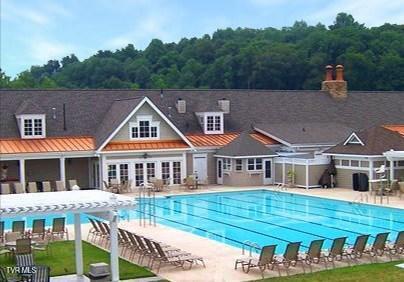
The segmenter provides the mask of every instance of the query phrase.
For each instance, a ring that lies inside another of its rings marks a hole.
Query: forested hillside
[[[74,54],[58,60],[52,60],[42,66],[33,66],[13,80],[0,72],[0,88],[196,88],[319,89],[326,64],[343,64],[345,68],[345,76],[350,90],[404,90],[404,25],[385,24],[379,27],[369,28],[355,21],[352,16],[342,13],[336,17],[334,24],[328,27],[321,24],[310,26],[302,21],[296,22],[292,27],[256,29],[243,28],[218,30],[212,36],[206,35],[201,38],[182,39],[177,43],[164,43],[157,39],[152,40],[146,50],[138,50],[131,44],[115,52],[109,51],[101,51],[80,62]]]

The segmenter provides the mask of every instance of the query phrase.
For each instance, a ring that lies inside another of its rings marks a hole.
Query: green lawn
[[[71,274],[75,274],[74,241],[62,241],[58,242],[51,243],[52,252],[49,256],[45,253],[36,253],[34,258],[35,260],[35,264],[42,265],[48,265],[51,269],[51,276],[57,276]],[[104,262],[109,264],[109,253],[84,241],[83,242],[84,273],[88,273],[89,269],[89,264],[97,262]],[[120,279],[130,279],[155,276],[156,275],[144,268],[120,259],[119,263],[120,275]],[[11,258],[5,258],[3,255],[0,259],[0,266],[14,266],[15,264]]]
[[[339,268],[331,270],[327,270],[308,274],[301,274],[288,277],[281,277],[259,280],[261,282],[281,282],[285,281],[290,282],[321,282],[325,281],[330,282],[380,282],[380,281],[387,282],[398,282],[404,281],[404,269],[394,266],[400,263],[404,263],[404,260],[400,261],[396,261],[385,263],[380,263],[361,265],[356,266]]]

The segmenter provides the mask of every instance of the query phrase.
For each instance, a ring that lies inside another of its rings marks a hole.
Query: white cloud
[[[270,6],[282,4],[286,4],[287,2],[287,0],[249,0],[250,4],[254,5],[255,6]]]
[[[42,38],[35,38],[37,39],[27,42],[28,46],[27,50],[30,50],[32,58],[35,60],[36,64],[42,64],[47,62],[47,60],[54,58],[60,58],[63,56],[68,55],[74,52],[75,50],[74,46],[72,45],[54,41],[48,41]]]
[[[330,19],[335,19],[335,16],[340,12],[345,12],[353,15],[353,16],[357,22],[364,23],[368,26],[377,26],[386,23],[386,22],[402,24],[404,21],[404,9],[403,0],[391,0],[387,1],[379,0],[342,0],[338,1],[335,1],[328,5],[322,6],[324,8],[318,10],[309,17],[312,21],[330,22]]]
[[[40,12],[37,10],[24,7],[17,5],[13,2],[6,0],[2,2],[2,19],[7,20],[19,22],[22,21],[27,21],[32,24],[43,25],[47,24],[49,21],[49,17],[42,12]]]

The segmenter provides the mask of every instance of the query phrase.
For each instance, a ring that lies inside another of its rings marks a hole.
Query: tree
[[[10,86],[10,77],[5,74],[1,69],[0,67],[0,89],[5,88],[9,88]]]
[[[61,63],[63,67],[67,67],[69,65],[80,61],[78,59],[74,54],[69,55],[71,56],[66,56],[62,58]]]
[[[345,13],[340,13],[336,16],[336,20],[335,20],[333,25],[331,25],[328,27],[332,30],[340,28],[353,27],[363,27],[363,25],[362,25],[355,21],[355,20],[352,15]]]

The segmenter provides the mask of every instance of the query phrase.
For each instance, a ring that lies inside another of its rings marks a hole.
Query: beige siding
[[[400,180],[400,181],[404,181],[404,169],[396,169],[395,171],[394,178]]]
[[[257,173],[251,174],[247,172],[234,172],[226,173],[223,176],[223,183],[224,185],[233,186],[258,186],[263,185],[263,174],[261,173]]]
[[[215,156],[214,158],[214,154],[213,152],[211,153],[207,153],[207,168],[208,180],[208,184],[215,184],[217,183],[216,170],[217,165],[216,160]]]
[[[17,161],[1,161],[0,164],[0,170],[4,165],[8,166],[7,173],[7,178],[14,179],[19,179],[19,162]]]
[[[306,166],[304,165],[295,165],[295,184],[297,185],[306,186]]]
[[[60,176],[59,171],[60,171],[59,164],[59,159],[43,159],[39,160],[25,160],[26,182],[35,181],[51,181],[52,186],[54,187],[54,181],[60,180]]]
[[[284,182],[283,181],[283,165],[281,164],[275,164],[275,182],[280,183]]]
[[[328,166],[329,165],[312,165],[310,166],[309,167],[309,186],[319,185],[318,184],[320,179],[325,170]]]
[[[89,188],[89,170],[88,172],[89,166],[88,159],[86,158],[71,158],[73,159],[68,159],[67,158],[65,167],[66,169],[66,180],[74,179],[78,181],[77,182],[78,186],[85,188]]]
[[[151,115],[153,121],[159,121],[160,123],[160,139],[172,140],[176,139],[180,139],[180,138],[176,132],[170,127],[170,125],[165,122],[148,104],[144,104],[134,115],[121,129],[114,137],[111,141],[121,141],[130,140],[129,133],[129,123],[132,122],[136,122],[136,116],[139,115]]]
[[[356,170],[344,169],[338,168],[337,171],[336,182],[337,180],[337,187],[344,188],[348,188],[353,189],[352,176],[354,173],[364,173],[368,175],[368,172],[363,170]]]
[[[193,174],[193,154],[189,153],[187,153],[186,156],[186,174],[188,175]]]

